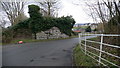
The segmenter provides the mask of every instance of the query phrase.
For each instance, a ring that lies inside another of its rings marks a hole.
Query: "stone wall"
[[[56,27],[54,27],[46,31],[42,31],[39,33],[37,33],[37,37],[38,41],[40,39],[50,39],[61,38],[65,38],[69,37],[69,36],[65,34],[60,32],[60,30]]]

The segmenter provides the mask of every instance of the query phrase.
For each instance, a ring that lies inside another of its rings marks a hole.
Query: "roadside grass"
[[[101,57],[115,64],[120,65],[120,63],[119,59],[116,58],[112,56],[108,55],[104,53],[103,52]],[[117,48],[110,47],[103,45],[103,49],[102,50],[117,56],[118,54]],[[100,49],[100,44],[88,42],[86,42],[86,46],[88,46],[88,45],[98,49]],[[87,47],[86,49],[91,52],[99,56],[100,51],[95,50],[91,48]],[[87,39],[90,40],[100,42],[100,37],[96,37],[96,38]],[[113,65],[103,60],[101,60],[102,62],[108,66],[113,67],[114,67]],[[95,56],[87,52],[89,54],[93,57],[98,60],[98,57]],[[85,44],[85,41],[82,40],[82,43]],[[84,45],[81,45],[83,49],[84,47],[85,49]],[[99,65],[102,66],[104,65]],[[105,42],[104,41],[104,43],[105,43]],[[97,61],[97,63],[98,63],[98,62]],[[117,67],[115,67],[115,68],[116,68]]]
[[[43,42],[56,40],[61,40],[66,39],[77,38],[79,36],[73,36],[66,38],[62,38],[50,39],[39,40],[33,39],[20,39],[14,40],[9,43],[2,43],[2,45],[12,44],[17,43],[19,42],[17,41],[23,41],[24,43],[37,42]]]
[[[73,50],[73,58],[75,66],[87,66],[87,68],[89,67],[89,68],[97,65],[95,64],[97,63],[93,63],[96,62],[91,58],[90,57],[85,55],[82,51],[80,46],[77,44],[77,45]]]

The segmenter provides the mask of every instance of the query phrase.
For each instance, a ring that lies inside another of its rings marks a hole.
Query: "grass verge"
[[[17,41],[23,41],[24,43],[37,42],[42,42],[55,40],[61,40],[74,38],[79,37],[77,36],[73,36],[66,38],[62,38],[50,39],[41,40],[31,39],[20,39],[14,40],[9,43],[2,43],[2,45],[12,44],[17,43],[19,42]]]
[[[119,59],[107,54],[102,52],[102,56],[101,57],[117,65],[120,65],[120,63]],[[117,48],[110,47],[105,45],[102,45],[103,48],[101,49],[104,51],[112,54],[117,56],[118,53]],[[86,42],[86,46],[91,46],[95,48],[100,49],[100,44],[96,43]],[[100,51],[98,51],[94,49],[87,47],[86,49],[91,52],[99,56]],[[114,68],[112,67],[117,68],[115,67],[111,64],[101,59],[101,63],[102,62],[108,66]],[[96,37],[96,38],[87,39],[90,40],[100,42],[100,37]],[[100,59],[98,57],[91,54],[87,52],[87,53],[93,57],[97,60]],[[82,41],[83,44],[85,44],[85,41]],[[81,44],[82,48],[86,48],[82,45]],[[104,66],[102,64],[99,66]],[[104,43],[106,43],[105,41]]]
[[[77,66],[87,66],[87,68],[90,67],[88,68],[95,66],[97,64],[93,62],[96,62],[91,58],[90,57],[85,55],[82,51],[79,45],[77,43],[77,45],[73,50],[73,55],[74,65]]]

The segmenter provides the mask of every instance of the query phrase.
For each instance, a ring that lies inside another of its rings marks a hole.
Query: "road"
[[[73,39],[57,40],[54,41],[40,42],[27,43],[21,44],[15,44],[7,45],[3,47],[2,58],[3,62],[2,65],[5,66],[72,66],[72,50],[74,46],[78,43],[78,38],[71,38]]]

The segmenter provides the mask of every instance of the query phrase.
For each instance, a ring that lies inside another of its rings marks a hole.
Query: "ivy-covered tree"
[[[36,38],[36,33],[39,32],[43,29],[45,28],[42,27],[43,23],[42,25],[43,21],[43,18],[41,13],[39,13],[40,8],[38,7],[40,6],[34,5],[29,5],[28,8],[29,8],[29,12],[28,12],[30,16],[30,18],[29,27],[31,31],[34,35],[35,40]]]
[[[59,28],[61,32],[66,34],[70,36],[71,36],[73,26],[75,23],[74,18],[73,20],[72,16],[68,16],[66,17],[57,18],[56,21],[56,25],[55,23],[56,27],[58,27]]]
[[[44,17],[44,21],[42,27],[44,28],[40,30],[44,31],[47,30],[55,26],[55,18],[51,17]]]

